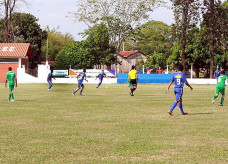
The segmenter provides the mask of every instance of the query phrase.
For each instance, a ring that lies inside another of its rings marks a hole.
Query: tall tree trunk
[[[8,43],[9,41],[9,22],[8,18],[9,8],[8,9],[9,4],[9,0],[4,0],[5,14],[4,23],[5,37],[5,42]]]
[[[214,43],[213,39],[214,41],[213,36],[211,36],[212,38],[211,37],[210,50],[210,79],[214,78],[213,77],[214,69]]]
[[[214,78],[213,77],[214,69],[214,44],[215,40],[214,31],[215,33],[214,26],[214,7],[215,3],[214,5],[214,0],[210,0],[210,7],[211,13],[210,11],[211,16],[210,17],[210,29],[211,27],[210,34],[210,79]]]
[[[182,64],[184,68],[183,72],[185,73],[186,67],[186,37],[187,27],[188,11],[188,1],[186,1],[183,9],[183,21],[182,19],[183,25],[182,24],[183,28],[181,41],[182,47]]]
[[[199,78],[199,74],[200,72],[198,66],[196,69],[195,67],[195,72],[196,78]]]

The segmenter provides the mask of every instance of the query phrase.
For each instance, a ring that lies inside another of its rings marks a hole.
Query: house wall
[[[136,53],[136,54],[130,56],[126,58],[120,57],[120,55],[118,59],[122,62],[121,65],[117,66],[119,67],[119,73],[126,73],[130,71],[132,66],[132,65],[136,65],[139,60],[140,62],[141,58],[144,60],[146,60],[146,57],[140,53]]]
[[[12,71],[16,73],[17,74],[18,63],[0,63],[0,82],[4,82],[6,78],[6,73],[8,72],[8,68],[11,67],[12,67]]]
[[[26,72],[28,69],[28,59],[27,58],[23,58],[22,57],[21,62],[22,67],[24,64],[25,68]]]

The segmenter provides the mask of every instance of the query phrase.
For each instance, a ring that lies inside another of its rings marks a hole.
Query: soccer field
[[[81,97],[78,92],[74,97],[72,93],[77,85],[55,84],[50,92],[47,91],[48,84],[21,84],[14,90],[15,102],[8,102],[8,90],[1,84],[0,100],[1,104],[0,111],[0,163],[88,163],[182,163],[228,163],[228,140],[227,136],[228,132],[228,99],[225,99],[223,108],[219,106],[220,96],[212,106],[211,101],[214,94],[215,86],[205,85],[193,85],[194,90],[192,91],[186,86],[184,90],[183,103],[184,110],[190,114],[186,116],[182,116],[178,107],[174,110],[174,116],[169,116],[168,112],[174,100],[173,85],[168,95],[164,93],[168,85],[139,85],[134,97],[129,96],[127,85],[102,85],[98,90],[95,85],[85,85],[85,89]]]

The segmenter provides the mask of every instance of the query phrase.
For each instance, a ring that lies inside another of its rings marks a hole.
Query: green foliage
[[[171,49],[173,44],[171,38],[171,31],[170,27],[166,24],[162,22],[156,21],[150,21],[138,28],[138,32],[129,37],[126,41],[125,46],[126,44],[126,49],[129,50],[136,49],[142,51],[143,53],[152,57],[153,58],[146,62],[148,67],[160,67],[164,69],[165,68],[167,63],[167,59],[170,55],[172,53]]]
[[[110,46],[108,29],[107,28],[104,23],[101,23],[101,24],[93,26],[93,27],[83,33],[84,36],[88,36],[86,40],[87,40],[90,45],[92,53],[91,55],[95,56],[94,57],[94,65],[110,65],[116,63],[116,59],[114,55],[115,53],[115,48],[112,46]]]
[[[143,68],[144,62],[143,58],[141,56],[141,59],[137,62],[136,66],[137,64],[137,69]]]
[[[167,62],[169,65],[171,69],[172,69],[178,66],[181,61],[181,54],[182,56],[181,47],[179,44],[179,43],[176,43],[172,48],[172,55],[170,55],[167,61]]]
[[[69,69],[69,68],[71,64],[71,68],[77,69],[88,68],[93,68],[94,57],[91,52],[92,52],[92,49],[88,41],[84,40],[85,41],[77,41],[70,45],[65,46],[59,53],[56,58],[56,63],[55,68],[60,69]]]
[[[57,30],[59,29],[55,29],[51,30],[48,30],[48,60],[51,61],[55,61],[55,59],[57,55],[65,45],[69,45],[69,44],[73,43],[74,39],[72,35],[68,33],[64,34],[63,34]],[[42,44],[42,60],[46,60],[46,52],[47,46],[47,42],[45,39]]]
[[[14,13],[12,16],[12,21],[14,29],[13,33],[14,37],[14,42],[23,43],[30,43],[32,48],[32,52],[34,56],[34,61],[32,62],[39,63],[41,59],[41,51],[42,41],[47,38],[47,33],[41,29],[39,24],[37,23],[38,19],[32,15],[31,14],[19,13]],[[2,34],[3,28],[3,20],[0,20],[0,35]]]
[[[110,36],[110,44],[115,47],[117,52],[120,52],[120,47],[123,41],[134,31],[134,27],[140,24],[142,20],[149,19],[149,13],[152,12],[155,7],[158,3],[162,2],[162,0],[136,0],[132,1],[128,0],[114,0],[116,1],[110,0],[82,0],[78,2],[78,11],[73,13],[73,14],[77,20],[82,21],[91,26],[92,25],[100,24],[102,21],[108,29]]]
[[[162,22],[156,21],[150,21],[138,28],[138,32],[133,35],[127,39],[125,44],[127,50],[137,49],[141,51],[145,54],[147,55],[151,55],[155,53],[163,53],[167,55],[170,54],[170,48],[172,47],[171,34],[170,27],[166,24]]]
[[[146,55],[146,60],[144,64],[145,68],[154,68],[153,61],[152,57],[148,55],[147,57]]]

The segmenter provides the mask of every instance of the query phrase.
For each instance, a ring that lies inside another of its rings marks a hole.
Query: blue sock
[[[100,82],[97,87],[98,88],[101,84],[101,82]]]
[[[81,89],[80,94],[82,94],[83,90],[82,91]]]
[[[173,111],[177,105],[177,102],[174,102],[170,110],[170,112],[174,112]]]
[[[76,90],[72,93],[74,94],[78,91]]]
[[[52,85],[50,84],[48,89],[51,89]]]
[[[178,105],[183,116],[184,113],[183,108],[181,103],[178,104]]]

